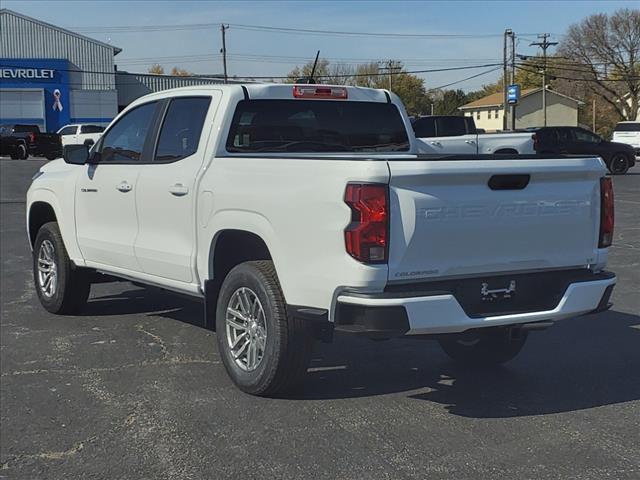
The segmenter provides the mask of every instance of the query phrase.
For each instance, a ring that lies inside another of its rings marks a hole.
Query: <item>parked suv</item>
[[[635,166],[635,153],[633,147],[627,144],[607,141],[591,131],[578,127],[543,127],[531,129],[535,134],[534,144],[536,152],[544,154],[571,154],[596,155],[601,157],[612,174],[625,174],[629,168]]]

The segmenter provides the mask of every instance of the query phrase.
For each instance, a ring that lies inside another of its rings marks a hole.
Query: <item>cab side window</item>
[[[182,159],[192,155],[197,151],[205,118],[211,102],[211,97],[186,97],[172,99],[165,116],[159,138],[154,160],[160,162],[170,162]]]
[[[75,135],[77,130],[77,127],[75,126],[67,126],[69,127],[64,127],[60,132],[59,134],[62,135]]]
[[[140,161],[146,138],[152,123],[157,104],[157,102],[152,102],[140,106],[130,111],[121,118],[103,137],[101,148],[101,162],[123,162]]]

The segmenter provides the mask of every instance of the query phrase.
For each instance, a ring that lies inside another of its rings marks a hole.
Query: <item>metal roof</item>
[[[114,53],[112,54],[116,55],[122,51],[122,49],[95,39],[82,35],[52,24],[34,18],[6,8],[2,8],[0,11],[0,17],[4,15],[11,15],[44,27],[55,30],[61,33],[75,37],[82,40],[86,41],[112,49]]]

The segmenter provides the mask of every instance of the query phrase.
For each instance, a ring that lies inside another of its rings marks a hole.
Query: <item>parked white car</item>
[[[436,334],[443,349],[458,362],[503,363],[518,354],[530,331],[547,327],[554,321],[607,309],[616,276],[604,270],[613,232],[613,202],[611,182],[600,157],[537,157],[421,155],[400,98],[387,91],[343,86],[253,84],[196,86],[154,93],[136,100],[114,120],[94,147],[68,146],[63,159],[41,166],[27,194],[27,220],[36,292],[44,308],[53,313],[79,313],[86,303],[95,271],[201,298],[205,305],[205,324],[217,331],[218,348],[226,370],[239,388],[253,394],[268,395],[290,389],[305,375],[313,339],[331,341],[334,330],[380,338]]]
[[[635,151],[635,155],[638,160],[640,160],[640,122],[636,121],[624,121],[618,123],[614,129],[612,141],[615,142],[627,144],[633,147]]]
[[[532,132],[484,133],[478,133],[473,118],[466,116],[449,116],[443,115],[418,117],[412,123],[415,134],[419,141],[418,146],[420,153],[437,154],[535,154],[533,136]]]
[[[90,146],[97,142],[105,129],[105,127],[97,125],[81,124],[73,124],[71,125],[66,125],[60,128],[57,133],[59,134],[61,138],[62,146],[68,145],[83,144]]]

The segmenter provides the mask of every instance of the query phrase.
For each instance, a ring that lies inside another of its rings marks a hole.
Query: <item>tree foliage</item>
[[[388,89],[399,96],[410,114],[418,115],[426,113],[430,107],[431,100],[425,87],[424,80],[417,76],[406,72],[402,63],[398,61],[391,62],[391,74],[386,64],[374,62],[355,66],[341,63],[332,64],[326,59],[319,59],[314,75],[315,80],[320,83],[336,85],[350,85],[374,88],[381,88]],[[302,78],[310,78],[314,61],[309,61],[305,65],[296,67],[287,74],[286,82],[292,83]]]
[[[163,67],[159,64],[153,64],[148,70],[149,73],[156,74],[164,74],[165,72]]]
[[[573,83],[584,83],[585,90],[601,99],[611,107],[621,119],[635,120],[640,106],[640,10],[622,9],[610,14],[595,14],[570,27],[558,51],[562,57],[568,60],[560,71],[565,79],[581,80]]]

